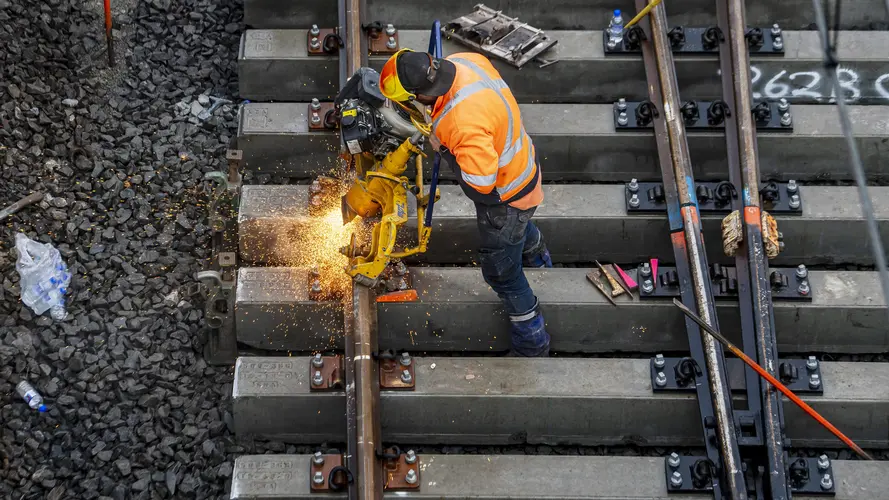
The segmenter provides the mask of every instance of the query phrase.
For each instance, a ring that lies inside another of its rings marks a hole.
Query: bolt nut
[[[830,475],[831,474],[825,474],[822,478],[820,484],[821,488],[826,491],[832,489],[833,487],[833,481]]]
[[[651,275],[652,270],[650,264],[651,263],[646,262],[642,264],[642,266],[641,273],[643,277],[647,277]]]
[[[400,261],[395,264],[395,268],[396,274],[402,276],[406,274],[408,270],[406,265],[402,262]]]
[[[616,48],[618,43],[618,42],[614,37],[610,38],[609,39],[607,43],[607,48],[612,50]]]
[[[787,184],[787,188],[786,188],[788,193],[793,194],[797,192],[798,190],[798,185],[796,181],[792,179],[790,180],[789,180]]]
[[[672,468],[678,468],[681,462],[680,461],[680,457],[676,452],[672,452],[669,456],[667,460],[668,465]]]
[[[655,358],[654,359],[654,366],[659,369],[664,367],[665,365],[665,359],[663,355],[664,354],[656,354]]]
[[[386,35],[391,37],[395,34],[397,30],[395,28],[393,24],[387,24],[385,31]]]
[[[314,180],[310,186],[310,192],[311,194],[315,194],[321,192],[322,188],[320,183],[317,179],[315,180]]]
[[[414,464],[417,460],[417,456],[414,450],[408,450],[406,453],[405,458],[405,462],[409,464]]]
[[[312,380],[312,384],[316,386],[318,386],[322,384],[323,380],[321,371],[317,370],[316,370],[313,376]]]
[[[800,198],[798,194],[795,194],[791,196],[789,203],[790,208],[795,209],[799,208],[801,204]]]
[[[670,483],[672,486],[677,488],[681,486],[683,482],[682,475],[679,471],[674,471],[671,476],[670,481]]]
[[[320,281],[316,279],[312,283],[311,288],[311,292],[314,293],[319,293],[323,290],[322,289]]]
[[[415,470],[411,469],[406,473],[405,480],[408,484],[412,484],[412,485],[417,483],[419,479],[417,474]]]
[[[314,110],[320,110],[321,106],[320,101],[316,98],[312,98],[311,103],[311,109]],[[317,181],[318,180],[314,181],[317,182]]]
[[[323,484],[325,480],[324,475],[321,471],[316,471],[318,472],[315,472],[312,479],[314,484],[319,485]]]
[[[808,274],[807,267],[803,264],[798,265],[798,266],[796,270],[796,275],[799,279],[803,279],[807,278]]]
[[[642,292],[647,294],[652,293],[654,289],[653,282],[650,280],[644,280],[641,286],[641,288]]]
[[[640,200],[637,194],[636,195],[635,193],[631,195],[629,202],[629,206],[633,208],[638,208],[640,205]]]
[[[638,181],[636,178],[632,178],[630,182],[628,183],[627,188],[630,192],[635,193],[637,192],[639,188]]]
[[[406,369],[402,371],[401,378],[402,382],[409,384],[412,382],[412,376],[409,370]]]
[[[310,47],[315,50],[320,49],[321,46],[320,42],[317,37],[313,37],[310,42]]]
[[[623,111],[627,110],[627,106],[626,99],[624,98],[619,98],[617,105],[618,110]]]
[[[311,26],[310,33],[313,36],[311,37],[316,37],[320,34],[320,30],[318,26],[314,24]]]
[[[397,42],[393,36],[390,36],[386,44],[386,47],[390,49],[395,49],[397,46]]]
[[[817,356],[809,356],[807,359],[806,366],[807,370],[811,371],[815,371],[818,367],[819,363],[816,357]]]
[[[789,103],[786,98],[781,98],[779,101],[778,106],[778,110],[782,112],[787,111],[789,108]]]
[[[323,363],[324,363],[322,356],[320,353],[316,353],[313,358],[312,360],[312,364],[314,367],[319,368],[323,367]]]
[[[821,386],[821,382],[820,377],[817,373],[814,373],[810,375],[808,384],[810,388],[814,390],[817,389]]]
[[[313,456],[312,461],[314,465],[318,465],[319,466],[323,465],[325,460],[323,455],[320,451],[316,451]]]
[[[776,50],[782,50],[783,48],[783,40],[780,36],[777,36],[773,37],[773,48]]]
[[[780,120],[781,125],[786,127],[792,125],[792,117],[789,111],[782,113]]]
[[[666,385],[667,379],[665,373],[662,371],[658,371],[656,375],[656,377],[655,382],[657,387],[665,387]]]
[[[825,471],[830,467],[830,463],[831,463],[827,455],[823,454],[818,457],[817,465],[819,470],[824,471]]]
[[[626,112],[625,111],[621,111],[618,116],[617,121],[618,125],[621,126],[626,126],[628,123],[628,117]]]
[[[407,352],[402,352],[401,356],[399,361],[401,365],[406,367],[411,365],[412,361],[410,354]]]
[[[318,124],[322,121],[321,120],[319,113],[315,111],[313,111],[311,116],[311,120],[312,124]]]
[[[778,23],[774,23],[772,27],[771,32],[773,36],[777,36],[781,35],[782,31]]]
[[[810,291],[810,287],[807,280],[804,280],[799,284],[798,289],[798,293],[801,295],[805,296],[809,295]]]

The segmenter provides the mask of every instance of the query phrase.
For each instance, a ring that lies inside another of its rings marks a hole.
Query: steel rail
[[[709,325],[716,324],[706,256],[704,252],[693,177],[684,126],[680,113],[680,103],[671,46],[667,37],[667,23],[663,4],[653,8],[647,19],[640,24],[653,43],[642,42],[650,99],[655,103],[662,103],[663,118],[655,117],[654,123],[670,221],[671,235],[680,278],[682,300],[687,306],[696,308]],[[725,486],[715,477],[713,483],[715,498],[723,498],[727,493],[731,499],[746,499],[747,495],[733,419],[730,392],[727,385],[722,347],[695,324],[687,320],[686,325],[689,336],[689,347],[693,360],[706,364],[706,372],[697,376],[696,387],[704,433],[709,428],[708,421],[713,417],[719,450],[715,450],[710,439],[704,438],[708,457],[722,474]],[[636,0],[637,10],[647,7],[645,0]]]
[[[752,92],[750,86],[749,54],[746,37],[745,0],[718,0],[717,5],[717,19],[726,39],[719,53],[724,98],[733,114],[732,118],[726,120],[726,137],[730,180],[733,186],[740,187],[741,199],[732,199],[732,208],[740,212],[744,227],[744,239],[735,256],[738,280],[740,314],[744,351],[769,370],[770,375],[776,375],[777,355],[773,311],[767,259],[764,252],[759,191],[759,167],[755,125],[752,116]],[[791,496],[787,476],[783,406],[779,393],[769,385],[762,382],[753,370],[749,369],[744,371],[747,384],[747,411],[758,415],[762,422],[763,436],[756,436],[761,445],[751,449],[760,451],[755,458],[769,472],[764,497],[779,500],[787,499]]]
[[[348,496],[350,500],[381,500],[383,493],[381,465],[378,458],[381,452],[379,410],[378,406],[379,388],[374,356],[377,346],[375,310],[371,291],[366,287],[352,283],[351,293],[345,294],[343,307],[345,340],[344,371],[346,402],[347,444],[345,461],[348,469],[353,473],[354,483],[348,484]],[[363,34],[363,23],[362,14],[365,10],[365,0],[338,0],[338,33],[343,41],[339,59],[340,89],[344,86],[350,77],[361,67],[367,65],[367,41]]]

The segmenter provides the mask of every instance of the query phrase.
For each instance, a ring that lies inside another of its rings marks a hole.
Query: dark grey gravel
[[[103,499],[226,498],[235,454],[257,451],[239,446],[231,435],[229,405],[232,370],[208,367],[202,359],[202,310],[183,290],[209,255],[201,175],[223,167],[225,150],[234,132],[234,107],[224,105],[205,123],[195,117],[213,95],[235,101],[237,49],[242,15],[240,2],[207,0],[123,0],[114,2],[116,67],[107,67],[101,0],[0,0],[0,209],[33,192],[46,192],[46,201],[27,208],[0,224],[0,499]],[[19,232],[58,247],[72,273],[67,320],[59,322],[34,314],[20,302],[13,236]],[[15,394],[14,385],[26,378],[44,395],[49,413],[35,413]]]

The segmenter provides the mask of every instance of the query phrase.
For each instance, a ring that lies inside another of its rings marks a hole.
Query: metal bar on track
[[[773,375],[777,375],[777,351],[768,264],[763,245],[759,191],[759,166],[755,127],[752,116],[752,91],[750,87],[749,55],[746,37],[745,0],[720,0],[717,7],[719,24],[727,41],[720,53],[724,97],[734,114],[733,119],[727,120],[726,135],[731,182],[740,189],[741,199],[733,202],[733,209],[740,211],[744,226],[744,239],[736,255],[736,266],[738,270],[740,311],[745,353],[752,356]],[[763,478],[764,497],[779,500],[790,498],[784,439],[784,416],[780,394],[769,385],[752,379],[758,377],[749,368],[746,372],[748,395],[748,411],[759,413],[762,421],[762,446],[755,459],[768,473],[768,478]]]
[[[372,314],[374,310],[370,289],[353,283],[351,293],[347,293],[343,303],[345,341],[344,372],[345,377],[347,438],[346,463],[354,478],[354,483],[348,485],[348,496],[350,500],[382,499],[381,467],[377,457],[380,450],[380,432],[378,400],[379,388],[373,355],[376,350],[376,323]],[[367,65],[367,42],[363,34],[363,23],[362,14],[365,9],[365,0],[338,0],[338,32],[343,40],[339,62],[340,89],[344,86],[350,77],[361,67]]]
[[[671,46],[667,37],[667,25],[664,5],[653,8],[647,20],[640,23],[653,42],[642,44],[650,97],[654,103],[660,103],[663,118],[655,117],[655,126],[662,172],[667,199],[671,233],[680,278],[682,299],[686,306],[696,308],[708,324],[715,325],[716,319],[707,271],[708,267],[701,237],[701,225],[697,207],[694,183],[685,131],[679,111],[680,103]],[[697,379],[697,394],[701,411],[702,427],[707,432],[707,421],[713,416],[720,450],[714,450],[710,439],[705,439],[708,457],[723,474],[724,488],[718,479],[714,481],[714,496],[718,498],[747,499],[746,489],[734,427],[731,402],[725,376],[724,357],[721,346],[695,325],[685,322],[689,336],[689,346],[693,359],[706,365],[706,377],[702,373]],[[637,10],[646,7],[645,0],[636,0]]]

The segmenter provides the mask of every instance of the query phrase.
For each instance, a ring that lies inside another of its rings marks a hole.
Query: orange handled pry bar
[[[732,343],[685,306],[679,300],[674,298],[673,302],[682,312],[715,338],[784,395],[822,425],[859,455],[868,460],[874,460],[871,456],[811,407],[797,396],[788,388]]]
[[[112,35],[112,20],[110,0],[104,0],[105,24],[106,37],[109,66],[114,66],[113,40]]]

